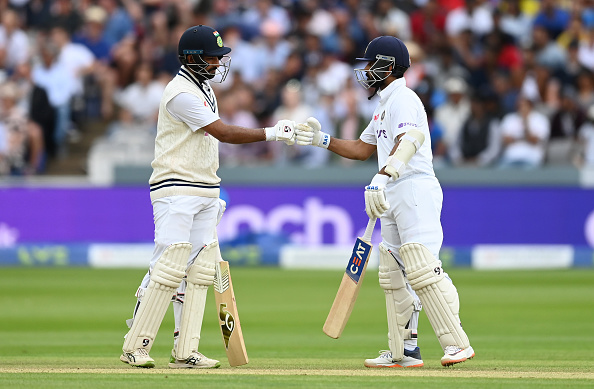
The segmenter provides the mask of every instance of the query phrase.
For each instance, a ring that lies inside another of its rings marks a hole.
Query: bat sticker
[[[368,259],[371,249],[371,245],[358,238],[353,250],[352,254],[347,266],[346,270],[346,274],[356,283],[358,283],[366,262]]]

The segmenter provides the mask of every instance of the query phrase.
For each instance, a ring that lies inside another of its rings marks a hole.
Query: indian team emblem
[[[382,113],[381,118],[382,122],[384,120],[385,116],[385,109]]]
[[[219,33],[217,32],[219,31],[214,31],[213,34],[214,35],[217,37],[217,44],[219,47],[223,47],[223,42],[221,37]]]

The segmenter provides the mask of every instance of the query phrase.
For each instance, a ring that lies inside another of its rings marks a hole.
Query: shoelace
[[[387,350],[381,350],[380,352],[379,350],[380,357],[383,357],[388,359],[392,359],[392,355],[391,351]]]
[[[457,353],[463,350],[457,346],[451,345],[450,346],[446,346],[445,350],[445,354],[449,354],[452,355]]]

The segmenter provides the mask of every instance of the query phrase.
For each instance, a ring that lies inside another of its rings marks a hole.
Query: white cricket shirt
[[[434,176],[430,136],[426,112],[422,102],[415,92],[408,88],[403,77],[392,82],[383,90],[379,90],[380,101],[373,114],[372,119],[360,137],[363,142],[377,146],[378,170],[384,167],[386,161],[396,142],[397,136],[410,130],[417,129],[425,135],[425,140],[421,147],[413,156],[399,179],[415,173],[420,173]]]

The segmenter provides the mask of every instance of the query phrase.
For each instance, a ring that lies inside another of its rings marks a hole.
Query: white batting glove
[[[373,178],[370,184],[365,187],[365,200],[366,212],[369,218],[380,218],[383,213],[391,206],[385,196],[385,187],[389,180],[390,176],[377,173]]]
[[[299,125],[296,128],[296,139],[298,145],[312,145],[324,148],[328,148],[330,141],[330,135],[326,133],[321,131],[321,125],[317,119],[313,117],[311,117],[306,120],[306,125]]]
[[[284,141],[288,145],[293,145],[295,142],[295,122],[290,120],[279,120],[274,127],[265,127],[266,135],[266,141]]]

